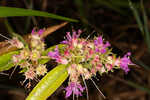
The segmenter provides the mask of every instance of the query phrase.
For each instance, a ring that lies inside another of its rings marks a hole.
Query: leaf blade
[[[54,92],[55,92],[58,87],[65,81],[68,76],[68,74],[66,68],[68,66],[64,65],[60,65],[58,66],[48,73],[46,75],[36,86],[31,92],[27,98],[26,100],[45,100]]]
[[[140,18],[140,16],[136,8],[135,8],[130,0],[128,0],[129,4],[130,7],[137,22],[139,28],[143,36],[144,36],[144,33],[143,24]]]
[[[12,57],[14,54],[18,54],[20,52],[18,51],[13,51],[6,54],[2,54],[4,55],[0,56],[0,71],[8,70],[9,69],[13,67],[14,65],[11,61]]]
[[[40,11],[36,10],[27,9],[19,8],[11,7],[7,7],[1,6],[0,9],[0,13],[1,11],[0,16],[1,17],[10,17],[14,16],[12,17],[19,16],[34,16],[47,17],[55,19],[63,20],[71,22],[78,22],[78,20],[65,17],[57,15],[50,13]]]
[[[149,53],[150,51],[150,35],[148,27],[148,19],[144,6],[143,2],[141,2],[141,7],[143,15],[143,17],[144,25],[143,25],[145,33],[145,38],[147,45]]]

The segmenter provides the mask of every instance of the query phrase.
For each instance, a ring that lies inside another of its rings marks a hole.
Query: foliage
[[[53,14],[45,12],[34,10],[20,8],[8,7],[2,7],[1,5],[0,9],[0,13],[1,11],[0,16],[1,17],[8,17],[23,16],[36,16],[47,17],[55,19],[63,20],[73,22],[78,22],[78,20],[73,19],[61,16],[60,16]]]
[[[64,65],[59,65],[57,66],[52,70],[46,74],[46,77],[45,75],[43,79],[42,77],[42,79],[36,86],[29,95],[26,100],[46,100],[51,94],[55,92],[58,87],[65,81],[68,76],[68,74],[66,68],[68,66]]]

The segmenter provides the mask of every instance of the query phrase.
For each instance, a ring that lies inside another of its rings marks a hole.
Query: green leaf
[[[129,2],[130,7],[133,12],[134,15],[136,19],[138,25],[141,32],[144,37],[148,47],[148,51],[150,52],[150,35],[148,27],[148,22],[147,15],[144,8],[143,2],[141,2],[141,7],[143,15],[142,17],[144,22],[142,24],[142,20],[141,20],[138,12],[136,8],[135,9],[131,1],[129,0],[128,0]]]
[[[123,7],[128,7],[128,1],[124,0],[126,1],[118,0],[111,0],[111,2],[110,0],[111,4],[116,6]]]
[[[14,30],[11,26],[7,19],[7,17],[4,21],[5,26],[7,29],[9,33],[14,33]]]
[[[46,100],[51,94],[55,92],[58,87],[65,81],[68,76],[68,73],[66,69],[67,65],[58,65],[57,67],[52,70],[48,73],[44,77],[35,87],[31,92],[27,98],[26,100]]]
[[[144,25],[143,28],[144,26],[145,36],[146,41],[148,48],[149,53],[150,51],[150,35],[148,27],[148,20],[146,12],[144,8],[143,2],[141,2],[141,7],[143,14]]]
[[[103,5],[119,13],[123,15],[125,15],[125,12],[118,7],[113,5],[110,1],[106,0],[95,0],[95,2],[101,5]]]
[[[73,19],[61,16],[50,13],[40,11],[36,10],[27,9],[19,8],[11,7],[7,7],[1,6],[0,9],[0,17],[7,17],[22,16],[38,16],[47,17],[55,19],[63,20],[73,22],[78,22],[78,20]]]
[[[137,65],[141,66],[142,67],[147,70],[150,70],[150,67],[142,62],[141,60],[137,60],[133,57],[131,56],[132,61]]]
[[[122,1],[124,0],[111,0],[109,1],[113,4],[112,5],[124,8],[128,8],[129,4],[127,0]],[[139,3],[137,2],[135,3],[133,3],[136,8],[139,8]]]
[[[13,55],[15,54],[19,54],[19,51],[14,51],[10,52],[1,56],[0,57],[0,71],[8,70],[9,69],[13,67],[14,65],[11,60]]]
[[[143,36],[144,34],[143,24],[141,20],[138,12],[136,8],[135,8],[130,0],[127,1],[129,1],[129,5],[131,9],[136,20],[140,30],[142,34]]]
[[[142,86],[130,81],[126,81],[126,85],[127,84],[142,91],[146,91],[149,95],[150,93],[150,89],[146,87]]]
[[[119,77],[114,76],[112,75],[108,75],[111,77],[115,79],[116,80],[118,80],[130,86],[140,90],[143,91],[148,92],[146,93],[150,94],[150,89],[149,88],[144,86],[145,85],[140,85],[135,82],[130,81],[128,80],[124,80]]]
[[[86,24],[88,24],[89,23],[87,19],[89,19],[86,17],[90,16],[85,12],[88,12],[88,9],[85,10],[84,7],[84,1],[80,0],[74,0],[75,3],[78,9],[78,11],[80,15],[80,19]],[[86,4],[86,8],[89,8],[89,5]]]

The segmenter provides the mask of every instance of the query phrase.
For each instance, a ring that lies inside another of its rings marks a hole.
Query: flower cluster
[[[108,71],[112,71],[117,68],[119,68],[123,69],[127,74],[129,70],[128,65],[132,63],[131,62],[129,58],[130,54],[131,53],[128,53],[121,58],[122,57],[116,57],[116,55],[115,54],[111,52],[110,45],[111,44],[107,41],[104,41],[101,35],[93,40],[88,40],[80,38],[79,37],[81,33],[81,30],[78,30],[78,32],[73,31],[72,36],[70,34],[72,33],[68,32],[67,31],[66,40],[61,42],[61,43],[65,45],[62,51],[59,51],[58,46],[54,49],[54,51],[49,52],[48,55],[51,59],[55,59],[57,63],[61,64],[65,64],[69,65],[68,69],[69,79],[68,87],[65,88],[66,92],[66,98],[70,96],[71,94],[75,94],[77,96],[81,96],[85,88],[81,85],[80,79],[81,77],[84,79],[91,79],[92,76],[96,75],[97,71],[100,74],[107,73]]]
[[[21,49],[24,48],[24,44],[20,41],[19,40],[17,37],[12,37],[14,38],[9,41],[8,42],[13,46],[19,48],[17,49]]]
[[[43,58],[41,53],[45,50],[45,45],[43,39],[40,37],[43,32],[43,30],[40,30],[36,32],[35,30],[32,30],[32,32],[30,36],[29,37],[29,44],[30,45],[26,46],[17,38],[16,37],[10,41],[14,45],[19,49],[20,49],[20,53],[17,55],[13,55],[12,58],[13,63],[18,66],[19,65],[22,69],[22,71],[20,72],[24,73],[25,77],[25,81],[24,82],[27,80],[29,80],[29,83],[26,85],[30,86],[30,80],[36,79],[38,76],[42,76],[46,74],[47,72],[47,70],[46,65],[42,64],[39,63],[39,59]]]

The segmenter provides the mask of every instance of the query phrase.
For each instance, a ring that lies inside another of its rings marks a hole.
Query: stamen
[[[73,100],[75,100],[74,90],[73,93]]]
[[[8,76],[9,74],[1,72],[0,73],[2,75],[4,75]]]
[[[36,77],[33,79],[37,82],[41,81]]]
[[[95,31],[94,31],[90,34],[89,34],[85,40],[88,40],[90,37]]]
[[[99,92],[103,97],[105,100],[106,98],[99,88],[94,81],[90,78],[90,79],[93,83]]]
[[[82,78],[86,89],[87,99],[88,100],[89,100],[88,89],[87,85],[83,76],[82,74]]]
[[[10,80],[12,76],[16,69],[18,65],[16,65],[9,77]]]
[[[0,35],[1,36],[6,39],[9,40],[11,39],[9,38],[8,38],[5,36],[1,34]]]
[[[78,94],[77,96],[77,100],[78,100]]]

